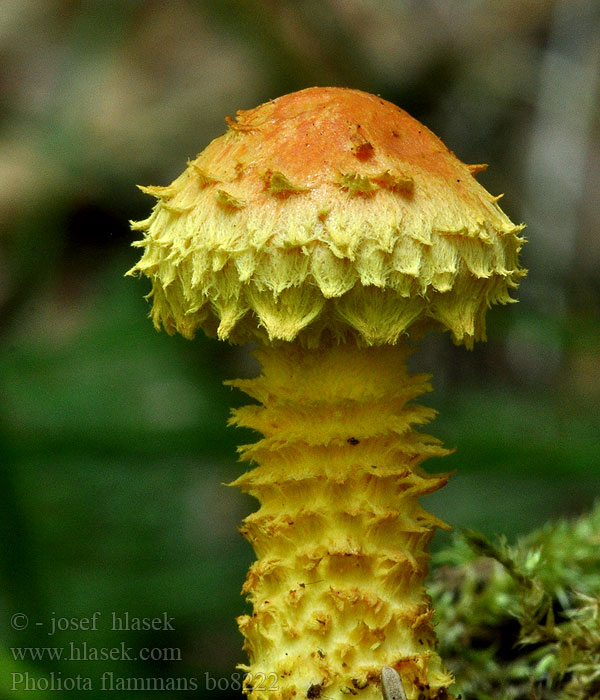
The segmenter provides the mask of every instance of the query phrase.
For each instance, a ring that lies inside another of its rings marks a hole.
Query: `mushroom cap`
[[[170,186],[140,188],[159,199],[149,219],[131,225],[144,233],[142,258],[129,273],[143,273],[152,280],[152,317],[156,326],[192,338],[198,329],[232,342],[296,340],[313,347],[324,341],[353,340],[369,345],[395,343],[402,334],[438,326],[450,330],[455,342],[468,345],[485,337],[485,313],[490,304],[511,302],[509,291],[525,273],[518,265],[522,225],[513,224],[490,195],[472,176],[485,166],[466,166],[429,130],[398,107],[377,96],[356,90],[340,88],[311,88],[277,98],[252,110],[240,111],[226,133],[211,142]]]

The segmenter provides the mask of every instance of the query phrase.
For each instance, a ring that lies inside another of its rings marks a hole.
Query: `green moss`
[[[464,532],[451,548],[437,555],[438,568],[431,590],[438,615],[438,630],[441,656],[456,675],[457,691],[466,699],[586,700],[600,697],[600,503],[592,512],[576,521],[552,523],[510,546],[503,539],[494,544],[478,533]]]

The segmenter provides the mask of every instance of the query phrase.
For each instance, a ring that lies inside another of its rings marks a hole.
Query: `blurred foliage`
[[[600,305],[598,59],[599,6],[592,1],[510,0],[503,2],[315,0],[179,0],[175,1],[21,0],[0,4],[0,88],[4,97],[0,123],[0,512],[1,698],[67,698],[70,691],[10,690],[11,673],[97,676],[106,668],[124,676],[198,677],[199,692],[161,693],[165,697],[233,697],[233,688],[209,691],[205,676],[228,678],[243,655],[234,617],[245,610],[238,593],[253,555],[234,527],[253,507],[251,500],[221,485],[239,473],[234,446],[252,437],[225,428],[229,408],[244,399],[221,385],[222,380],[254,371],[247,351],[200,338],[192,343],[155,333],[146,317],[145,284],[122,278],[135,259],[127,220],[144,218],[152,204],[133,185],[168,183],[206,143],[225,130],[224,116],[289,91],[315,84],[347,85],[383,95],[428,125],[466,162],[492,162],[480,181],[493,192],[505,190],[504,209],[529,225],[525,261],[531,272],[519,291],[520,304],[490,312],[489,342],[470,353],[451,346],[448,337],[428,337],[414,361],[415,370],[433,372],[435,389],[428,401],[441,412],[432,430],[458,451],[429,470],[458,470],[448,487],[427,500],[427,507],[456,526],[517,536],[553,517],[584,512],[599,494]],[[11,646],[64,646],[73,641],[102,646],[179,647],[181,662],[14,661]],[[176,631],[114,632],[108,623],[112,611],[143,617],[174,616]],[[83,617],[102,612],[98,632],[47,632],[52,617]],[[26,630],[11,629],[11,615],[25,613],[31,622]],[[448,544],[447,534],[438,536],[438,548]]]

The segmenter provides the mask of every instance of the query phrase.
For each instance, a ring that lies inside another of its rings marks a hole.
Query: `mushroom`
[[[449,329],[455,343],[468,346],[485,337],[485,313],[490,304],[511,302],[509,294],[524,273],[518,263],[522,226],[513,224],[473,176],[485,166],[465,166],[428,129],[399,108],[377,96],[344,88],[309,88],[238,113],[226,133],[212,142],[170,186],[140,188],[159,199],[150,217],[132,226],[143,233],[143,256],[130,273],[142,273],[152,280],[153,324],[192,339],[197,330],[234,343],[257,342],[262,371],[257,378],[228,382],[259,402],[234,411],[231,423],[259,431],[263,439],[240,448],[242,460],[257,465],[233,483],[259,500],[260,508],[244,520],[242,531],[257,552],[243,588],[254,610],[238,619],[249,658],[245,691],[252,699],[340,698],[340,694],[360,695],[363,700],[382,697],[382,667],[388,669],[383,691],[395,696],[392,670],[400,675],[408,700],[447,697],[452,678],[437,655],[430,600],[423,586],[430,558],[426,550],[436,528],[447,525],[421,508],[417,499],[444,486],[449,475],[425,473],[422,461],[448,453],[438,440],[414,429],[428,422],[436,412],[412,402],[431,387],[427,375],[408,373],[406,365],[412,342],[430,328]]]

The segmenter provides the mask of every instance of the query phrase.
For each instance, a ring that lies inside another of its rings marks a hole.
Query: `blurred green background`
[[[582,513],[596,500],[600,484],[600,242],[600,42],[600,5],[593,0],[449,0],[194,0],[170,2],[123,0],[5,0],[0,5],[0,175],[0,523],[2,542],[0,565],[0,699],[74,697],[67,679],[91,677],[95,686],[84,697],[236,697],[235,664],[245,660],[234,617],[246,609],[239,592],[253,554],[235,527],[255,503],[223,485],[240,472],[234,447],[252,436],[226,428],[229,407],[245,401],[221,382],[254,371],[246,351],[200,338],[193,342],[155,332],[148,318],[147,281],[122,277],[137,258],[127,220],[145,218],[153,204],[134,184],[168,184],[205,145],[225,130],[224,116],[311,85],[343,85],[381,94],[432,128],[464,162],[492,164],[478,179],[493,193],[504,192],[503,207],[513,220],[528,223],[523,261],[530,271],[518,294],[520,304],[493,310],[488,316],[489,341],[470,352],[452,346],[449,336],[428,336],[414,368],[434,373],[435,392],[426,399],[441,412],[430,431],[458,450],[429,470],[458,470],[444,491],[428,498],[425,506],[454,525],[515,537],[553,517]],[[15,659],[13,648],[79,645],[181,650],[181,659],[89,661]],[[196,679],[198,689],[155,692],[101,691],[98,678],[106,670],[123,677]],[[174,630],[111,631],[111,612],[138,617],[172,616]],[[96,631],[51,631],[52,618],[85,618],[101,612]],[[449,535],[438,533],[434,546],[446,546]],[[213,692],[211,679],[226,679]]]

